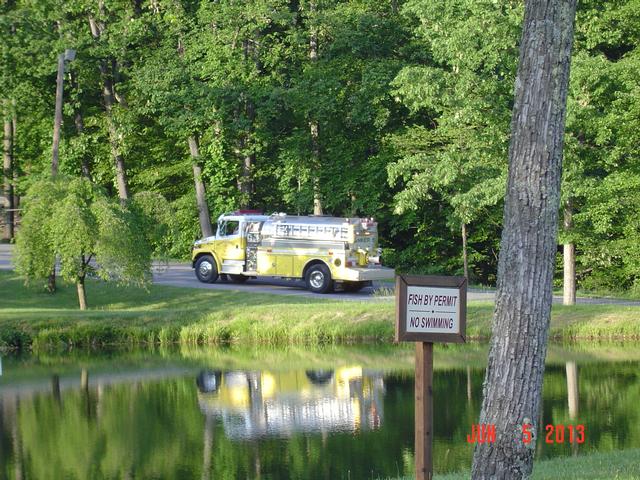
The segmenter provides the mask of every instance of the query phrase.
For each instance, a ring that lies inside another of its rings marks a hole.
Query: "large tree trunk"
[[[84,121],[82,113],[81,107],[78,106],[74,112],[74,122],[76,130],[78,137],[82,137],[84,130]],[[81,160],[81,169],[82,175],[90,181],[92,180],[91,175],[89,161],[87,155],[83,153]],[[72,74],[70,82],[73,89],[77,91],[78,89],[78,82],[76,76]]]
[[[13,182],[12,186],[13,194],[12,205],[15,210],[12,215],[13,221],[14,234],[20,219],[19,208],[20,210],[20,200],[19,191],[16,187],[18,184],[18,180],[19,174],[17,158],[16,154],[17,150],[17,124],[16,101],[14,98],[12,101],[12,166]]]
[[[244,113],[248,121],[248,125],[246,131],[241,137],[239,144],[239,149],[241,156],[241,176],[238,181],[238,185],[241,195],[241,208],[248,208],[251,204],[251,197],[253,193],[253,183],[252,178],[253,166],[255,162],[255,154],[251,152],[250,144],[252,141],[252,134],[254,129],[255,113],[255,106],[254,102],[243,94],[240,100],[240,109],[244,109]],[[246,39],[242,41],[243,53],[243,57],[245,62],[252,60],[258,69],[260,68],[255,47],[250,39]]]
[[[563,271],[564,275],[563,282],[563,305],[575,305],[576,301],[576,283],[575,260],[575,244],[571,242],[568,242],[563,245]],[[572,216],[573,215],[571,198],[565,203],[564,214],[564,220],[563,225],[565,232],[569,233],[573,226]]]
[[[13,172],[13,130],[12,117],[10,113],[9,102],[5,101],[3,115],[4,113],[4,120],[3,163],[4,195],[5,196],[7,209],[5,214],[4,239],[8,241],[12,240],[14,236],[14,213]]]
[[[247,208],[251,206],[251,199],[253,191],[253,185],[252,176],[253,166],[255,162],[255,154],[246,151],[243,153],[241,186],[240,190],[242,194],[242,207]],[[250,141],[250,136],[253,130],[252,126],[255,119],[255,108],[254,104],[251,100],[247,100],[245,108],[246,114],[250,124],[249,129],[245,136],[243,144],[246,150]]]
[[[52,154],[51,173],[52,177],[57,177],[59,168],[59,158],[58,151],[62,118],[63,83],[64,79],[64,54],[59,54],[58,59],[56,89],[53,136],[52,145]],[[56,266],[54,262],[53,267],[48,279],[47,289],[51,293],[56,292]],[[58,28],[60,31],[60,26],[58,23]]]
[[[319,137],[319,131],[318,124],[315,120],[310,122],[310,127],[312,143],[312,151],[313,155],[312,168],[313,203],[313,215],[323,215],[323,207],[321,194],[320,181],[318,173],[320,166]]]
[[[509,172],[498,271],[498,281],[490,351],[483,392],[484,396],[479,423],[496,425],[496,443],[476,444],[472,472],[473,478],[512,479],[527,478],[532,472],[535,442],[523,443],[522,424],[531,424],[531,432],[537,432],[552,296],[552,285],[556,247],[565,111],[576,0],[527,0],[516,83],[509,154]]]
[[[200,226],[203,237],[209,237],[213,235],[213,232],[211,223],[209,210],[206,198],[205,187],[202,177],[202,169],[200,165],[200,158],[198,142],[196,136],[189,136],[188,142],[192,159],[192,163],[195,186],[197,207],[198,209]]]
[[[74,119],[77,135],[80,136],[83,134],[84,127],[84,123],[82,113],[80,109],[76,109]],[[83,153],[81,160],[81,169],[82,175],[90,181],[92,181],[91,172],[89,162],[86,154]]]
[[[85,287],[85,279],[83,275],[77,279],[76,283],[79,306],[80,310],[87,310],[87,301]]]
[[[323,210],[320,183],[319,172],[321,164],[320,159],[319,127],[317,119],[312,119],[309,123],[312,148],[312,175],[313,197],[313,215],[323,215]],[[318,59],[318,37],[316,28],[312,27],[310,32],[309,49],[309,58],[312,65],[316,63]],[[309,3],[309,10],[311,17],[315,14],[317,5],[314,0]]]
[[[124,158],[120,151],[120,134],[116,126],[112,111],[115,101],[116,95],[112,78],[113,72],[113,68],[109,71],[106,60],[99,61],[99,68],[103,84],[103,98],[107,119],[110,146],[115,169],[116,179],[116,183],[120,200],[123,204],[129,200],[129,194],[127,174]],[[97,22],[90,15],[89,20],[90,29],[95,42],[99,41],[105,26]],[[100,1],[100,9],[103,5]]]
[[[52,146],[52,157],[51,172],[54,177],[58,174],[59,164],[59,148],[60,134],[62,122],[63,93],[64,71],[64,54],[58,54],[58,60],[55,103],[54,124]]]

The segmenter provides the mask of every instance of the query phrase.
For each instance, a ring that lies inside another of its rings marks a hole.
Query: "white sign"
[[[406,302],[406,332],[427,333],[460,333],[460,317],[461,307],[460,290],[457,288],[409,286],[407,287]]]

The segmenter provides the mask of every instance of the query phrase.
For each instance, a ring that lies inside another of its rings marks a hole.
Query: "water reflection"
[[[199,478],[203,479],[238,478],[293,479],[392,478],[411,474],[413,466],[413,381],[410,358],[399,367],[389,367],[390,351],[373,352],[345,351],[342,357],[332,352],[325,358],[311,351],[308,361],[286,361],[286,354],[276,362],[265,362],[260,352],[239,359],[220,351],[111,354],[103,357],[40,356],[4,357],[0,382],[0,479]],[[546,366],[540,424],[586,425],[586,442],[581,445],[537,443],[538,458],[640,447],[640,351],[632,354],[633,361],[595,361],[596,356],[563,352]],[[436,472],[454,471],[469,466],[473,449],[465,440],[471,424],[478,421],[484,372],[483,363],[466,361],[462,351],[450,349],[437,355],[450,362],[434,371],[434,456]],[[457,366],[450,363],[455,354],[461,356]],[[614,357],[628,358],[626,350]]]
[[[379,428],[382,422],[383,410],[384,380],[381,372],[365,371],[360,367],[341,367],[336,370],[313,370],[280,372],[258,371],[234,371],[226,372],[206,370],[200,372],[197,377],[199,409],[208,417],[221,419],[226,435],[232,439],[253,439],[265,436],[290,436],[299,432],[310,433],[343,431],[355,433],[359,431]]]

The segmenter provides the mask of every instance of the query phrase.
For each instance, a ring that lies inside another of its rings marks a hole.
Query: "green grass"
[[[640,292],[637,290],[616,290],[600,288],[591,290],[578,289],[576,293],[577,297],[590,298],[607,298],[632,301],[640,301]],[[554,288],[554,295],[562,296],[563,292],[562,288]]]
[[[572,457],[564,457],[545,460],[535,462],[531,480],[546,480],[569,479],[592,480],[640,480],[640,449],[630,449],[620,451],[602,452]],[[470,478],[470,472],[466,471],[460,473],[444,475],[434,475],[435,480],[466,480]],[[414,477],[405,477],[405,480],[409,480]]]
[[[276,345],[299,344],[325,344],[370,341],[390,342],[393,338],[395,309],[392,301],[357,302],[282,295],[255,294],[247,290],[241,292],[159,286],[152,286],[148,290],[89,281],[87,287],[90,310],[78,311],[75,287],[62,285],[54,296],[36,287],[27,288],[14,272],[1,271],[0,276],[0,347],[80,346],[120,344],[261,344]],[[579,305],[571,307],[554,306],[551,333],[556,338],[640,338],[640,307],[609,305]],[[467,332],[469,339],[490,337],[492,303],[470,302],[468,310]]]

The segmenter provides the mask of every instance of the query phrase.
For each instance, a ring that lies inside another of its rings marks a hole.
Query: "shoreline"
[[[60,285],[59,291],[52,295],[34,287],[25,287],[21,278],[13,272],[0,272],[0,291],[11,293],[0,298],[0,348],[15,349],[62,347],[100,347],[118,345],[321,345],[363,343],[392,343],[394,335],[395,304],[391,301],[360,302],[308,298],[259,293],[248,295],[246,291],[225,291],[154,285],[146,289],[122,286],[95,281],[88,282],[87,289],[90,309],[83,311],[78,310],[74,286]],[[582,305],[568,307],[553,305],[549,339],[555,341],[591,341],[610,340],[637,341],[640,337],[640,307],[620,305]],[[493,304],[489,302],[468,302],[467,337],[468,341],[485,341],[490,337]]]

